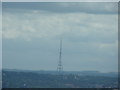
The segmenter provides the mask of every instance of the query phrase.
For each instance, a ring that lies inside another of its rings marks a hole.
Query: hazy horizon
[[[64,70],[61,72],[92,72],[105,73],[120,73],[118,71],[108,72],[110,71],[106,72],[102,71],[99,71],[95,70],[97,71],[93,70],[85,70],[77,71],[73,70],[75,71],[68,70]],[[39,70],[35,69],[37,70],[27,69],[14,69],[10,68],[12,69],[6,68],[2,68],[2,70],[8,70],[15,71],[13,70],[24,71],[49,71],[58,72],[58,70]]]

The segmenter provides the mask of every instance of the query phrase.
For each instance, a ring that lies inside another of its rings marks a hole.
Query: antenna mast
[[[60,47],[59,58],[57,70],[58,72],[62,72],[63,71],[62,60],[61,61],[62,57],[62,38],[60,41]]]

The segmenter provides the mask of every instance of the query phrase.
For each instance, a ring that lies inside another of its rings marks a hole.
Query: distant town
[[[5,88],[113,88],[118,88],[118,78],[117,73],[102,73],[95,71],[90,71],[74,72],[63,72],[61,75],[59,72],[55,71],[35,71],[13,70],[3,70],[2,77],[3,82],[2,87]]]

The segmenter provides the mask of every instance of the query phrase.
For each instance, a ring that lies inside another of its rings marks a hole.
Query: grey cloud
[[[76,3],[70,2],[18,2],[20,3],[16,2],[4,2],[3,5],[3,11],[14,11],[12,12],[16,11],[20,12],[19,8],[20,9],[29,10],[40,10],[52,12],[57,13],[80,13],[78,12],[85,13],[100,14],[116,14],[118,12],[117,8],[118,10],[118,6],[117,2],[74,2]]]

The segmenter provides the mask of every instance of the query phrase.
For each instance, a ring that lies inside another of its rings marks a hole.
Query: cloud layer
[[[19,14],[15,13],[17,14],[4,13],[3,20],[3,37],[6,38],[10,39],[11,38],[20,38],[29,39],[29,40],[33,38],[46,38],[53,37],[57,36],[62,35],[66,37],[70,37],[69,36],[77,39],[79,36],[81,39],[85,39],[89,41],[89,38],[86,37],[90,37],[91,40],[96,41],[107,42],[111,42],[116,40],[117,28],[117,15],[97,15],[80,13],[64,14],[54,14],[52,13],[35,11],[33,10],[32,12]],[[83,41],[85,40],[81,40]]]
[[[40,10],[52,12],[57,13],[73,13],[73,12],[75,13],[80,12],[85,13],[100,14],[117,14],[118,10],[118,3],[116,2],[79,2],[81,3],[75,2],[68,2],[70,3],[66,2],[40,2],[42,3],[34,2],[26,2],[26,3],[21,2],[17,3],[19,2],[14,3],[16,2],[11,3],[13,2],[9,3],[5,2],[3,4],[3,10],[6,10],[11,11],[9,10],[13,11],[12,10],[14,11],[15,9],[19,9],[34,10]],[[15,10],[17,11],[19,10]]]

